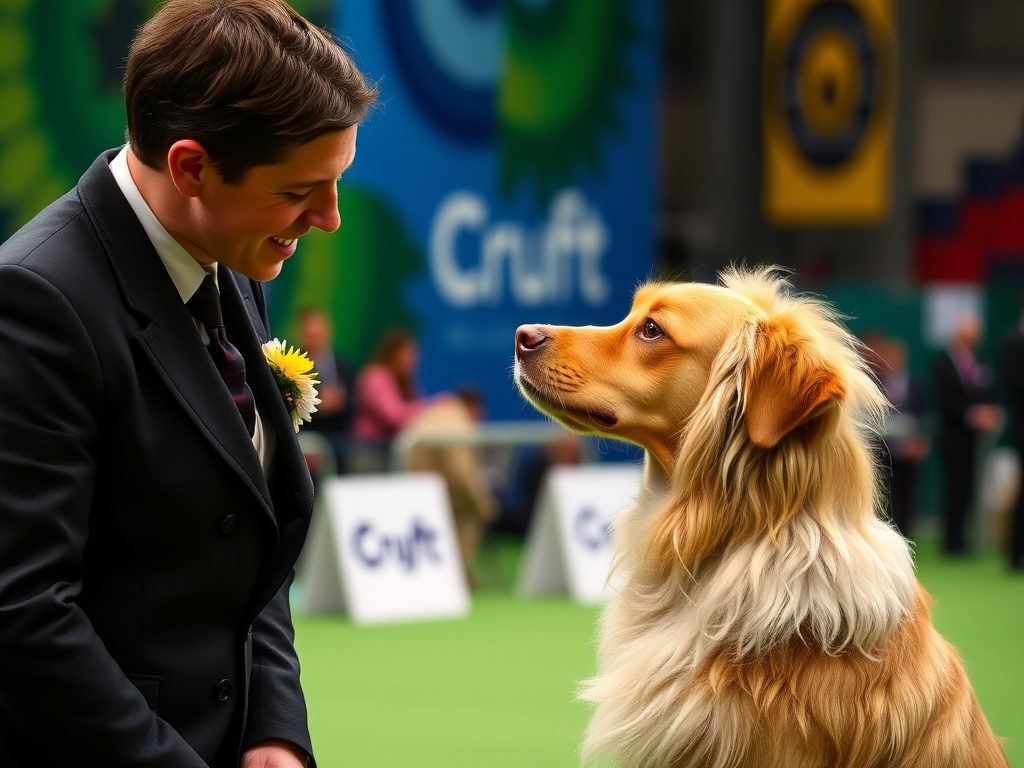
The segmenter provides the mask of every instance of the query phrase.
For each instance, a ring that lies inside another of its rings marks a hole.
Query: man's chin
[[[283,263],[279,263],[273,268],[265,271],[262,276],[253,276],[252,279],[262,282],[267,282],[277,277],[282,272]]]
[[[238,272],[248,278],[260,282],[267,282],[277,277],[283,269],[283,262],[280,261],[267,264],[247,265],[243,268],[233,268],[234,271]]]

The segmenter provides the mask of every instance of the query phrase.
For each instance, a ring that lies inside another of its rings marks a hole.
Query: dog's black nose
[[[538,326],[532,325],[521,325],[516,332],[516,346],[517,352],[526,352],[534,350],[543,344],[548,338]]]

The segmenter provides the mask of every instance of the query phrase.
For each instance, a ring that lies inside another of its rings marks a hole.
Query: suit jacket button
[[[215,687],[215,696],[218,701],[223,703],[229,700],[233,693],[233,683],[228,679],[221,679]]]
[[[235,528],[237,522],[238,516],[237,514],[229,514],[220,521],[219,528],[222,534],[227,535],[232,533]]]

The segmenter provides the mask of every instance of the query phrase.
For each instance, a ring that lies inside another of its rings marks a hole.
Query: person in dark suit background
[[[877,374],[881,386],[893,410],[887,421],[887,431],[883,441],[884,460],[888,468],[886,475],[888,495],[888,509],[890,518],[901,534],[912,539],[916,504],[915,489],[919,467],[929,453],[930,445],[924,423],[927,408],[924,388],[908,370],[906,346],[901,340],[893,337],[883,337],[878,340],[875,351],[879,359]]]
[[[314,764],[288,601],[292,570],[306,534],[312,503],[312,486],[285,402],[260,348],[270,337],[261,282],[275,277],[311,227],[333,232],[340,224],[335,183],[354,158],[357,127],[376,98],[376,89],[328,34],[308,23],[281,0],[172,0],[135,36],[124,77],[128,146],[101,153],[73,190],[49,206],[0,247],[0,764],[7,768],[89,766],[172,768],[289,768]],[[197,294],[207,298],[208,315],[195,305]]]
[[[1022,313],[1018,322],[1005,333],[1001,345],[1001,375],[1005,400],[1009,416],[1006,434],[1007,442],[1016,452],[1019,466],[1024,464],[1024,292],[1021,296]],[[1018,490],[1011,517],[1008,555],[1010,568],[1015,571],[1024,572],[1024,487]]]
[[[326,311],[317,306],[305,306],[297,314],[300,345],[313,362],[319,380],[318,391],[320,402],[307,428],[323,435],[333,449],[336,472],[345,473],[347,469],[347,457],[352,425],[354,376],[346,359],[333,345],[333,330],[331,321]]]
[[[1001,416],[995,398],[991,372],[977,360],[975,352],[981,339],[981,320],[971,312],[958,317],[946,349],[936,357],[933,368],[933,379],[939,414],[937,442],[943,467],[944,489],[941,508],[944,531],[943,546],[946,554],[955,556],[968,554],[966,526],[975,491],[978,442],[979,437],[998,428]]]

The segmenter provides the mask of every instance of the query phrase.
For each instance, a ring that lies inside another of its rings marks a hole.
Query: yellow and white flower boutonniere
[[[276,338],[262,345],[264,354],[273,374],[291,417],[293,428],[297,434],[302,423],[311,421],[311,417],[320,402],[315,385],[319,383],[316,372],[312,370],[314,364],[305,353],[294,347],[285,348],[285,342]]]

